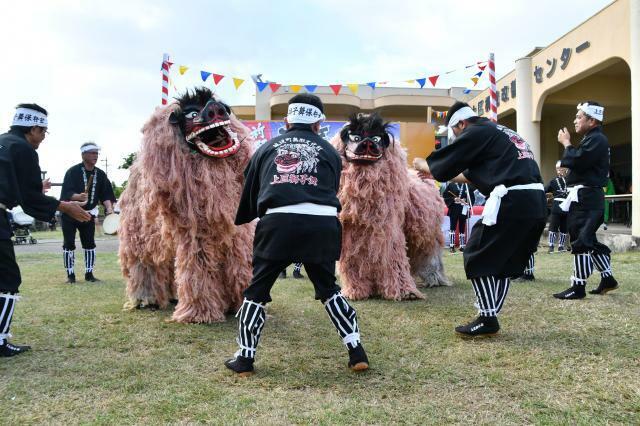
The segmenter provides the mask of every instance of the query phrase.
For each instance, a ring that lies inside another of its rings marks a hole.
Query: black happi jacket
[[[432,174],[438,181],[447,181],[464,172],[465,177],[482,193],[489,195],[494,188],[499,185],[511,186],[535,183],[542,183],[540,172],[528,144],[514,131],[480,117],[476,122],[471,124],[455,139],[454,143],[432,153],[427,159]],[[514,190],[507,193],[502,199],[498,220],[540,219],[546,218],[546,199],[542,190]]]
[[[337,217],[285,213],[265,214],[267,209],[303,203],[310,203],[336,207],[339,212],[341,206],[337,196],[342,165],[340,156],[333,146],[306,127],[294,125],[290,130],[262,145],[253,156],[244,173],[245,181],[235,223],[239,225],[250,222],[256,218],[260,218],[254,240],[254,255],[268,260],[296,261],[317,263],[339,259],[341,243],[341,227]]]
[[[610,154],[608,139],[602,132],[602,127],[598,126],[585,134],[578,147],[570,146],[565,149],[561,162],[562,167],[570,169],[566,179],[568,186],[584,185],[586,188],[579,189],[578,198],[578,203],[572,203],[571,209],[584,210],[604,210],[604,192],[603,187],[607,186],[609,168]]]
[[[88,203],[82,207],[88,211],[92,210],[97,204],[109,200],[115,203],[115,197],[112,186],[105,172],[95,166],[91,172],[84,169],[83,162],[68,168],[64,178],[61,193],[61,200],[66,201],[70,201],[73,194],[79,194],[85,192],[88,181],[90,175],[93,175],[93,182],[90,188],[88,188]]]
[[[58,200],[43,194],[42,178],[38,155],[35,149],[29,145],[22,132],[13,130],[0,136],[0,202],[10,209],[18,205],[22,207],[25,213],[39,220],[47,222],[53,218],[59,204]],[[0,238],[7,239],[11,237],[1,230],[0,231]]]
[[[449,209],[456,204],[462,206],[459,204],[455,203],[455,198],[457,197],[463,200],[468,203],[470,198],[472,206],[476,198],[475,197],[472,190],[470,190],[469,185],[462,183],[451,182],[446,185],[444,190],[443,197],[446,205]]]
[[[559,206],[562,201],[568,196],[567,185],[568,187],[565,177],[557,176],[548,183],[545,187],[545,193],[553,193],[553,202],[552,206],[551,213],[556,214],[566,214]]]

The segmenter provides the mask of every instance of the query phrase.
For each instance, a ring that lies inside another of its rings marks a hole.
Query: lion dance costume
[[[450,285],[444,275],[441,259],[441,249],[444,243],[441,227],[444,204],[435,186],[423,182],[407,168],[405,150],[396,142],[391,142],[388,126],[377,113],[352,115],[347,125],[331,140],[342,156],[343,166],[339,196],[342,207],[340,218],[343,228],[343,243],[339,266],[343,294],[351,299],[364,299],[377,296],[392,300],[420,299],[424,297],[417,287],[414,276],[421,278],[427,287]]]
[[[238,310],[243,301],[242,291],[251,279],[251,259],[254,225],[235,226],[234,221],[243,185],[243,171],[251,155],[249,132],[235,117],[228,106],[216,99],[207,88],[199,88],[180,97],[176,103],[157,109],[143,128],[143,142],[138,157],[132,166],[130,180],[121,200],[120,256],[122,270],[127,282],[128,308],[155,306],[163,308],[177,295],[178,302],[172,320],[185,323],[208,323],[224,320],[227,312]]]

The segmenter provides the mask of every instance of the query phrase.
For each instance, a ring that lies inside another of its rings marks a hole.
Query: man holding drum
[[[113,205],[116,201],[111,183],[105,172],[96,167],[100,147],[91,141],[81,145],[80,149],[83,161],[67,170],[64,179],[61,194],[61,201],[74,201],[79,204],[95,218],[98,216],[98,202],[103,204],[107,215],[113,213]],[[75,242],[76,230],[79,231],[82,246],[84,250],[85,270],[85,280],[91,282],[99,281],[93,274],[96,256],[95,249],[95,220],[84,223],[79,222],[63,213],[61,217],[61,224],[64,238],[63,249],[64,266],[67,273],[67,283],[76,283],[74,267],[75,259]]]

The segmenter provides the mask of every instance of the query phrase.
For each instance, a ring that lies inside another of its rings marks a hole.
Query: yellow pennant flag
[[[476,85],[478,81],[479,78],[477,77],[472,77],[471,79],[474,83],[474,85]]]
[[[298,93],[302,87],[301,85],[290,85],[289,87],[294,93]]]
[[[237,89],[242,85],[245,80],[244,79],[236,78],[234,76],[233,80],[235,88]]]
[[[180,66],[179,67],[179,71],[180,75],[184,75],[184,74],[188,69],[190,67],[182,65]]]
[[[347,84],[348,87],[354,95],[357,94],[357,93],[359,86],[358,84]]]
[[[415,79],[410,79],[412,80],[405,80],[405,82],[410,84],[415,82]]]

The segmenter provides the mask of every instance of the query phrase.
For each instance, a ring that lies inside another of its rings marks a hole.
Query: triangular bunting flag
[[[436,75],[428,77],[429,80],[433,87],[434,86],[435,88],[436,84],[436,83],[439,77],[439,75]]]
[[[245,80],[244,79],[236,78],[234,76],[233,80],[235,88],[237,89],[242,85]]]
[[[301,90],[302,86],[300,85],[290,85],[289,87],[291,91],[295,92],[293,93],[297,93]]]
[[[349,84],[347,85],[353,94],[356,95],[358,90],[359,86],[358,84]]]
[[[308,92],[312,93],[316,90],[317,86],[318,85],[305,85],[304,87]]]
[[[179,67],[179,71],[180,75],[184,75],[184,73],[190,68],[187,66],[182,65],[180,66]]]
[[[216,74],[214,72],[213,76],[214,84],[217,85],[224,77],[224,75]]]
[[[464,94],[469,94],[471,90],[472,89],[468,89],[468,88],[464,90],[463,93]]]
[[[261,92],[270,84],[268,82],[264,82],[256,81],[256,84],[260,93]]]
[[[201,75],[203,82],[207,80],[207,79],[211,74],[210,72],[202,71],[201,70]]]
[[[480,77],[483,73],[483,71],[479,71],[479,72],[475,74],[475,76]]]
[[[418,78],[420,79],[415,79],[415,81],[419,84],[421,88],[423,88],[426,82],[426,78]]]
[[[413,79],[410,79],[412,80],[405,80],[405,82],[411,84],[415,82],[417,80]]]
[[[334,85],[329,85],[330,89],[331,88],[335,95],[338,95],[342,87],[342,85],[336,84]]]
[[[485,69],[487,65],[481,65],[483,66],[478,65],[478,67],[481,71],[485,71],[483,70]]]
[[[374,82],[365,83],[368,84],[366,85],[372,88],[373,89],[375,89],[376,85],[376,83]]]
[[[479,78],[474,76],[475,77],[473,77],[470,79],[474,82],[474,86],[476,85],[479,79]]]
[[[281,84],[275,83],[269,83],[269,85],[273,93],[277,92],[277,91],[281,86]]]

